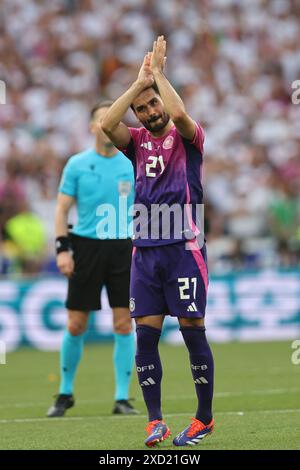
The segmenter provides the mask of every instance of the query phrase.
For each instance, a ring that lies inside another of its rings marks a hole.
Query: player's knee
[[[73,336],[77,336],[82,334],[85,332],[86,328],[86,322],[82,322],[75,320],[68,322],[68,329],[69,333]]]
[[[204,327],[204,319],[202,318],[180,318],[179,321],[181,327]]]

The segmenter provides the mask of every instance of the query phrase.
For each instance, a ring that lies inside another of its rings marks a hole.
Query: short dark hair
[[[90,112],[90,118],[91,120],[94,118],[95,114],[99,109],[104,108],[109,108],[113,103],[113,101],[111,100],[104,100],[97,102],[92,108]]]
[[[144,91],[151,88],[159,95],[160,95],[159,89],[155,81],[149,88],[144,88],[146,89],[142,91]],[[133,111],[135,112],[133,105],[132,103],[130,106]]]

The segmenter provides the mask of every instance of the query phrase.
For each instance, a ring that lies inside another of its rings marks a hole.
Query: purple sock
[[[186,345],[189,351],[192,373],[198,399],[198,407],[196,415],[196,418],[207,425],[211,421],[212,417],[213,381],[214,383],[214,364],[212,352],[207,341],[204,327],[182,327],[180,329]]]
[[[161,403],[161,391],[162,369],[158,348],[161,330],[145,325],[140,325],[136,327],[137,339],[136,364],[138,378],[148,411],[149,417],[149,421],[158,420],[162,420]]]

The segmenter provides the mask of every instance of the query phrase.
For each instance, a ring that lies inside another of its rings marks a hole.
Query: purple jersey
[[[135,230],[134,245],[140,247],[165,245],[179,242],[184,240],[191,239],[199,233],[196,226],[196,216],[195,207],[203,203],[203,192],[201,180],[203,153],[204,132],[200,125],[196,123],[196,132],[192,141],[183,138],[174,125],[166,136],[157,138],[153,137],[148,130],[143,127],[139,128],[129,128],[132,138],[127,148],[122,150],[133,163],[135,178]],[[170,227],[164,228],[162,220],[170,220]],[[141,204],[146,210],[147,216],[139,210]],[[185,236],[187,231],[192,231],[192,235]],[[185,223],[186,218],[189,220],[188,229]],[[170,213],[170,206],[175,210]],[[178,213],[180,222],[178,225]]]

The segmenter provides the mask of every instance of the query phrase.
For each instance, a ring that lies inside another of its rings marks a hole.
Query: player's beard
[[[170,116],[165,112],[162,113],[162,114],[158,116],[158,117],[155,121],[151,122],[147,121],[141,121],[145,128],[151,132],[158,132],[164,128],[168,123],[170,119]]]

